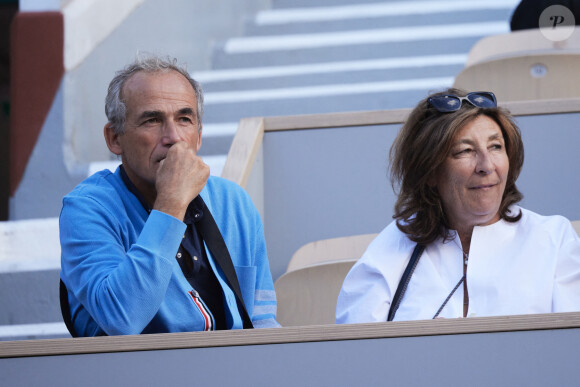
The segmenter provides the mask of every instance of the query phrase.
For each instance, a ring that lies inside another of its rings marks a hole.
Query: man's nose
[[[171,121],[166,121],[163,126],[162,139],[164,144],[168,145],[172,145],[177,142],[181,140],[180,132],[178,126],[175,122]]]

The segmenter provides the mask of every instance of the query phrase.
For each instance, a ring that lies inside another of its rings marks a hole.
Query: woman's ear
[[[437,185],[437,178],[436,173],[432,173],[428,178],[427,180],[427,184],[431,189],[435,189]]]
[[[104,127],[104,135],[108,148],[113,154],[117,155],[121,155],[123,152],[122,145],[120,141],[120,134],[116,133],[115,129],[109,121]]]

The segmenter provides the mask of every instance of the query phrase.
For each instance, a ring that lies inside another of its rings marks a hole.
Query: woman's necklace
[[[462,250],[463,254],[464,261],[463,272],[463,280],[464,278],[463,285],[464,287],[463,316],[466,317],[469,309],[469,298],[467,284],[467,277],[466,279],[467,271],[467,267],[469,258],[469,254]]]
[[[465,279],[465,275],[463,275],[459,281],[447,297],[436,313],[433,317],[433,319],[437,318],[449,300],[461,284]]]
[[[463,254],[464,270],[464,274],[456,285],[446,298],[436,313],[433,317],[433,319],[437,318],[443,309],[460,285],[465,282],[466,276],[466,268],[468,264],[469,256],[469,254],[462,250],[461,248],[461,250]],[[464,295],[464,308],[465,310],[466,302],[466,298]],[[468,304],[468,298],[467,300],[467,306]]]

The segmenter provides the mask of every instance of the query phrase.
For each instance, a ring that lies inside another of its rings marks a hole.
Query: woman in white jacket
[[[520,132],[507,111],[497,106],[495,96],[490,92],[466,93],[462,90],[450,89],[444,92],[433,94],[419,103],[403,126],[391,149],[391,179],[394,187],[398,186],[399,194],[394,213],[394,221],[383,230],[347,275],[338,298],[336,323],[350,323],[404,320],[580,311],[580,239],[567,219],[560,216],[542,216],[516,205],[523,198],[515,183],[523,165],[524,153]]]

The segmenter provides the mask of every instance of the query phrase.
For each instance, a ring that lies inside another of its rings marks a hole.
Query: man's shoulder
[[[244,199],[248,198],[247,192],[240,186],[236,183],[230,180],[221,177],[215,176],[210,176],[207,183],[202,192],[202,196],[204,194],[210,198],[217,197],[244,198]]]
[[[236,183],[227,179],[215,176],[210,176],[206,185],[200,194],[214,215],[219,217],[221,213],[223,216],[230,217],[234,214],[245,214],[246,217],[257,213],[256,207],[247,192],[240,186]]]
[[[225,178],[219,177],[221,176],[210,175],[207,182],[208,186],[219,187],[226,189],[232,189],[236,190],[239,189],[243,189],[238,184],[232,181]]]
[[[65,196],[65,200],[79,197],[106,198],[111,198],[112,196],[116,196],[117,186],[120,181],[117,175],[109,170],[102,170],[88,177],[80,183],[69,193]]]

